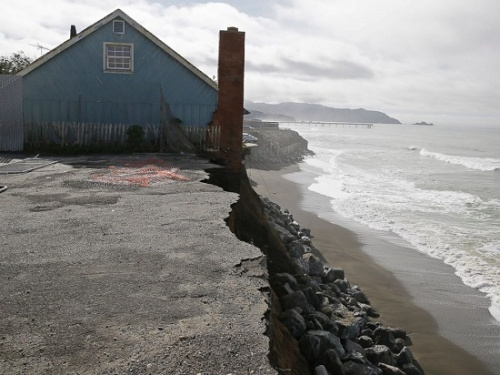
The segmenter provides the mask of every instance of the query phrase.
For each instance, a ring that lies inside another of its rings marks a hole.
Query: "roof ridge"
[[[139,32],[172,57],[182,65],[193,73],[206,83],[216,89],[218,89],[217,85],[211,78],[166,44],[140,24],[133,19],[120,9],[118,7],[117,9],[101,19],[87,27],[75,36],[63,42],[59,45],[51,50],[17,73],[17,75],[24,76],[28,74],[51,59],[75,44],[114,19],[118,17],[122,18]]]

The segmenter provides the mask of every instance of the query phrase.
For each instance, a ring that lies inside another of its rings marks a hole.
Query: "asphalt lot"
[[[0,374],[276,374],[268,362],[269,339],[265,335],[266,295],[259,290],[267,285],[260,249],[240,241],[230,231],[224,221],[239,196],[202,182],[207,176],[204,170],[212,166],[203,160],[190,156],[131,155],[63,158],[57,163],[23,174],[0,174],[0,186],[8,186],[0,195]]]

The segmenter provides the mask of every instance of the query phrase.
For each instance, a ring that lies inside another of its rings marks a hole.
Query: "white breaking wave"
[[[320,128],[312,129],[308,127],[297,129],[307,140],[315,155],[306,159],[304,164],[315,176],[315,182],[308,188],[329,198],[332,210],[342,216],[376,229],[391,232],[410,243],[417,249],[454,267],[458,276],[467,284],[485,293],[491,300],[490,312],[500,323],[500,235],[497,227],[500,217],[500,194],[498,190],[498,172],[483,172],[500,170],[500,154],[494,141],[499,137],[469,132],[471,136],[463,136],[462,132],[434,129],[441,132],[441,136],[414,131],[410,144],[408,134],[393,128],[376,128],[366,132],[344,130],[340,131]],[[464,169],[463,173],[453,173],[459,167]],[[443,153],[427,151],[436,148]],[[442,168],[453,165],[457,168]]]
[[[427,151],[423,147],[420,151],[420,155],[426,157],[431,157],[436,159],[442,161],[449,163],[458,165],[462,165],[468,168],[483,171],[489,171],[500,170],[500,159],[489,158],[471,157],[460,156],[450,155]]]
[[[375,229],[393,232],[409,242],[421,251],[441,260],[455,268],[459,277],[467,284],[487,294],[492,299],[492,311],[500,310],[500,282],[497,268],[484,260],[497,257],[500,251],[496,243],[490,242],[495,233],[485,227],[486,223],[480,227],[472,229],[467,225],[495,210],[497,200],[485,201],[475,195],[459,191],[422,189],[417,187],[414,182],[399,179],[392,174],[371,173],[343,163],[338,158],[347,154],[343,152],[330,152],[330,156],[321,161],[317,158],[308,159],[306,163],[319,167],[321,164],[324,170],[329,169],[327,174],[317,177],[309,189],[330,198],[331,207],[338,213]],[[330,163],[330,168],[325,168],[327,159]],[[470,222],[466,225],[461,223],[466,220]]]

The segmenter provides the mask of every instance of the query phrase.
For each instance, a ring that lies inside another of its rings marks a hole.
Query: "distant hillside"
[[[261,112],[262,111],[252,110],[246,108],[250,113],[247,115],[245,115],[245,119],[259,119],[264,121],[289,122],[295,122],[296,120],[294,117],[281,114],[273,114]]]
[[[337,122],[366,123],[401,124],[400,120],[390,117],[383,112],[361,109],[335,108],[314,104],[288,102],[277,104],[255,103],[247,100],[244,107],[252,113],[246,116],[252,118],[259,118],[270,121],[279,121],[278,116],[283,118],[281,121],[288,121],[284,118],[294,118],[298,121],[314,121]],[[255,112],[260,112],[260,116],[266,117],[259,117]]]

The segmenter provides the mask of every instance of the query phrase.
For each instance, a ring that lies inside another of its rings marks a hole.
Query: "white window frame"
[[[125,34],[125,21],[121,20],[113,20],[113,33],[120,34]],[[119,27],[123,30],[120,32],[121,31],[116,31],[117,29],[116,25],[118,24],[121,24],[121,27]]]
[[[130,43],[122,43],[104,42],[103,45],[103,67],[105,72],[120,73],[134,73],[134,45]]]

